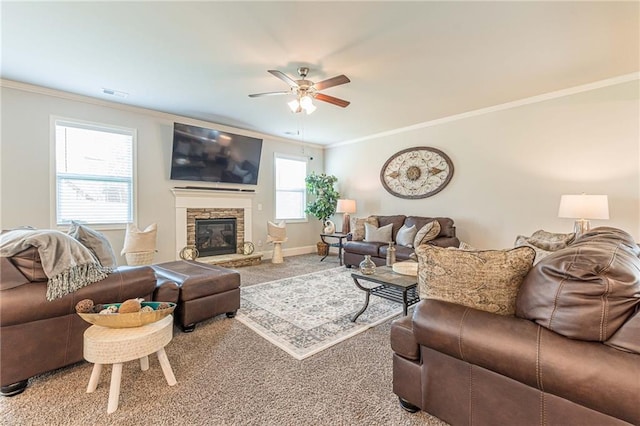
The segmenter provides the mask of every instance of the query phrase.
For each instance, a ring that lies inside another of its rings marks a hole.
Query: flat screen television
[[[263,139],[259,139],[216,130],[178,123],[174,123],[173,142],[170,178],[174,180],[227,183],[257,185]]]

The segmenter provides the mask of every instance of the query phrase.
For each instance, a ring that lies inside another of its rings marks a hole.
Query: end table
[[[348,234],[347,233],[335,232],[337,233],[328,234],[324,233],[320,234],[321,240],[325,243],[329,245],[329,247],[338,247],[338,256],[341,267],[343,264],[342,256],[343,246],[343,240],[347,238]],[[328,243],[324,238],[333,238],[338,240],[338,242]],[[329,255],[328,251],[327,254],[319,261],[323,261]]]

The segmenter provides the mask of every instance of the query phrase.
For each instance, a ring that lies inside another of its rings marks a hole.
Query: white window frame
[[[307,201],[307,193],[306,186],[303,182],[303,200],[304,205],[302,218],[287,218],[283,219],[277,217],[277,195],[278,191],[277,182],[277,172],[276,159],[283,159],[304,162],[308,174],[308,158],[303,156],[299,156],[287,154],[275,153],[274,152],[273,171],[274,192],[273,215],[274,219],[278,221],[284,220],[287,223],[304,223],[308,222],[308,217],[304,210],[306,209]]]
[[[56,155],[56,125],[66,125],[102,131],[131,135],[132,139],[132,192],[131,196],[132,222],[137,224],[137,133],[137,129],[109,124],[95,122],[72,118],[57,116],[50,116],[50,213],[50,225],[52,229],[66,230],[69,224],[57,224],[57,178]],[[101,224],[89,224],[94,229],[107,230],[126,229],[127,223],[122,223],[112,224],[105,223]]]

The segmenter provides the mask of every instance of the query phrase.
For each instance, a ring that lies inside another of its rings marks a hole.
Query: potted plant
[[[313,200],[307,203],[305,212],[314,216],[320,220],[323,226],[328,218],[335,214],[337,203],[340,196],[339,192],[334,188],[334,184],[338,181],[334,175],[318,174],[313,172],[305,178],[306,187],[309,193],[314,196]],[[328,250],[328,243],[318,242],[318,254],[325,255]]]

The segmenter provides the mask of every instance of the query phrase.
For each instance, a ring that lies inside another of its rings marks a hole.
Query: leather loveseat
[[[543,259],[527,273],[517,295],[515,316],[505,316],[479,310],[442,300],[424,299],[417,304],[412,315],[395,321],[391,330],[391,345],[393,349],[393,390],[405,409],[426,411],[453,425],[640,425],[640,263],[638,247],[628,233],[612,228],[596,228],[565,248],[557,251]]]
[[[434,218],[414,216],[396,215],[392,216],[373,216],[377,221],[379,228],[392,223],[392,241],[396,243],[396,239],[398,232],[403,226],[410,227],[415,225],[416,229],[420,229],[433,220],[437,220],[440,226],[440,232],[435,238],[427,243],[442,247],[459,247],[460,241],[456,236],[456,232],[453,219],[441,217]],[[386,258],[389,242],[363,241],[365,240],[354,241],[351,237],[343,246],[344,253],[343,262],[349,268],[353,266],[358,266],[364,258],[364,255],[370,255],[373,262],[377,265],[384,265],[386,262]],[[408,260],[414,252],[414,248],[395,244],[396,254],[396,259],[399,261]]]
[[[37,251],[31,248],[32,260],[24,252],[20,257],[21,267],[33,265],[30,281],[16,266],[11,258],[0,257],[0,385],[5,396],[18,394],[26,388],[30,377],[78,362],[83,360],[83,333],[90,325],[75,313],[75,304],[82,299],[91,299],[96,303],[111,303],[132,298],[141,298],[177,302],[179,289],[176,284],[167,280],[157,280],[154,270],[147,266],[130,267],[121,266],[102,280],[86,286],[66,296],[49,301],[45,297],[47,286],[46,278],[38,267]]]

